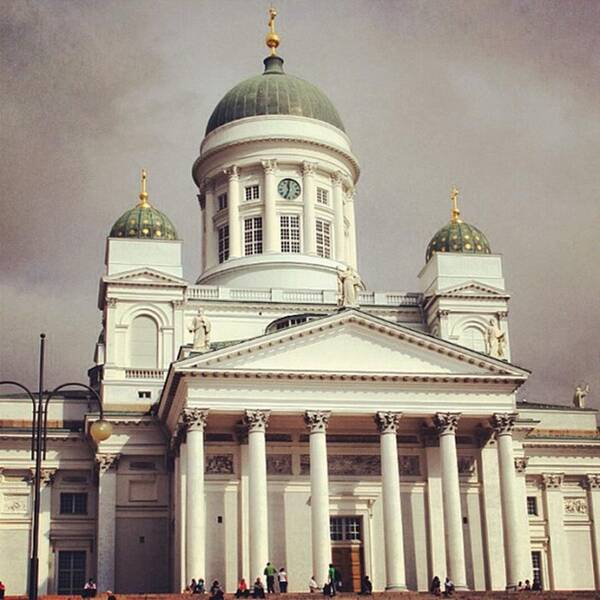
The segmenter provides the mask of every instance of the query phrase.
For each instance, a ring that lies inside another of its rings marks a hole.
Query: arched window
[[[158,368],[158,330],[156,322],[150,316],[138,316],[133,321],[130,327],[130,341],[129,345],[130,353],[130,366],[138,368]]]
[[[486,344],[484,334],[479,328],[472,326],[468,326],[460,333],[459,343],[466,347],[479,352],[485,353],[486,349]]]

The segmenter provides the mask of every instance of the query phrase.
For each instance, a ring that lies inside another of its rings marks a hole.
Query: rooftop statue
[[[358,273],[352,267],[345,267],[347,268],[338,270],[338,306],[345,308],[348,307],[359,307],[358,296],[359,291],[366,289]]]
[[[202,308],[199,308],[196,316],[192,320],[191,324],[188,330],[193,334],[193,343],[192,347],[194,351],[203,352],[207,352],[209,348],[210,335],[211,327],[210,323],[206,317]]]
[[[495,358],[505,358],[505,350],[506,340],[505,333],[500,328],[494,318],[491,318],[487,327],[486,328],[486,338],[487,354]]]
[[[578,408],[585,408],[587,395],[588,395],[590,388],[589,384],[585,384],[585,388],[583,384],[580,384],[576,386],[574,395],[573,400],[573,405]]]

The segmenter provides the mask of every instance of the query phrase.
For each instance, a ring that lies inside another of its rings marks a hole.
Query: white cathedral
[[[508,302],[501,260],[481,231],[461,220],[454,191],[451,218],[430,240],[415,293],[365,289],[357,273],[355,189],[360,167],[335,106],[317,87],[285,72],[272,19],[263,73],[235,85],[214,108],[192,173],[199,190],[202,270],[195,284],[183,278],[182,244],[171,221],[153,205],[143,176],[139,203],[116,221],[106,241],[106,269],[98,293],[103,326],[89,380],[99,391],[113,434],[97,446],[86,432],[99,415],[81,392],[66,392],[50,404],[48,450],[42,477],[39,594],[78,594],[87,578],[96,577],[100,589],[119,593],[180,592],[192,578],[217,579],[232,593],[240,579],[253,580],[269,562],[288,571],[290,591],[307,591],[311,575],[322,585],[330,562],[340,570],[345,591],[359,590],[361,577],[369,575],[375,590],[427,590],[432,576],[451,577],[458,589],[505,590],[535,579],[546,589],[600,589],[600,443],[595,410],[515,400],[530,371],[511,363]],[[11,594],[26,593],[32,517],[31,404],[29,398],[5,391],[0,401],[0,577]]]

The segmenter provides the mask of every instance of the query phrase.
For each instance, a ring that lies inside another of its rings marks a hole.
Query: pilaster
[[[277,160],[274,159],[260,161],[264,170],[264,222],[263,226],[264,238],[264,252],[269,253],[280,252],[279,228],[277,220],[276,204],[277,194],[275,178],[275,174],[277,169]]]
[[[334,214],[334,232],[335,254],[334,258],[338,261],[345,262],[346,258],[345,249],[344,205],[342,183],[343,181],[341,172],[337,171],[331,175],[332,192],[332,199]]]
[[[305,161],[303,164],[303,189],[304,211],[303,227],[304,237],[304,254],[316,255],[316,229],[315,206],[316,199],[315,176],[316,169],[318,165],[317,163]]]
[[[562,486],[564,477],[564,473],[548,473],[542,475],[542,482],[544,489],[544,496],[549,542],[549,553],[548,560],[551,589],[556,590],[570,589],[571,583],[568,562],[564,561],[568,554],[568,546],[565,538],[563,518],[563,501]]]
[[[586,475],[582,482],[583,487],[587,489],[589,512],[590,513],[592,545],[595,586],[597,590],[600,589],[600,473],[595,473]]]
[[[229,237],[229,259],[236,258],[242,256],[241,247],[241,231],[239,211],[240,196],[239,169],[237,165],[233,165],[224,171],[228,178],[228,215]]]
[[[51,555],[50,544],[51,511],[52,487],[57,469],[42,468],[41,473],[40,486],[40,509],[39,532],[39,542],[38,555],[39,559],[38,574],[38,595],[44,595],[48,594]]]

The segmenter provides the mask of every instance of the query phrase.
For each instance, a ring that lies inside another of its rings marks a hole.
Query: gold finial
[[[139,202],[138,206],[145,208],[149,206],[148,199],[148,194],[146,190],[146,185],[147,175],[146,171],[142,168],[141,177],[141,190],[139,196]]]
[[[451,216],[451,222],[456,223],[461,223],[460,215],[460,211],[458,207],[458,200],[459,190],[454,185],[451,194],[452,207]]]
[[[276,50],[280,43],[280,39],[278,35],[275,31],[275,19],[277,15],[277,12],[274,7],[271,6],[269,10],[269,17],[268,25],[270,30],[265,39],[266,45],[270,48],[271,52],[271,56],[276,56]]]

